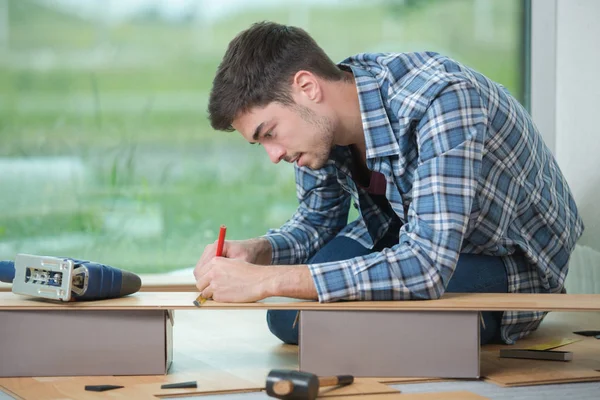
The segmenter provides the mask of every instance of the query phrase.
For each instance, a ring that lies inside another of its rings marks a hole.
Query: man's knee
[[[342,236],[338,236],[333,239],[317,252],[308,262],[309,264],[344,260],[369,254],[372,250],[365,248],[355,240]],[[290,344],[298,344],[298,328],[297,323],[294,327],[294,322],[296,319],[297,311],[293,310],[269,310],[267,313],[267,323],[270,330],[273,334],[285,343]]]
[[[478,254],[461,254],[459,258],[454,272],[446,288],[446,292],[452,292],[456,293],[463,292],[474,293],[472,292],[497,293],[506,293],[508,290],[508,280],[506,268],[501,257],[497,257]]]
[[[481,315],[482,320],[480,326],[480,344],[482,345],[490,343],[501,343],[501,324],[503,312],[491,312],[482,312]]]
[[[298,324],[294,324],[298,311],[292,310],[267,310],[267,323],[270,331],[278,338],[287,344],[298,344]]]

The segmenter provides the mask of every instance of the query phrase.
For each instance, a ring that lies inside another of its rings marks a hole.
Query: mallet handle
[[[354,379],[353,376],[349,375],[338,375],[340,376],[324,377],[319,377],[319,385],[320,387],[340,385],[347,385],[353,383]]]

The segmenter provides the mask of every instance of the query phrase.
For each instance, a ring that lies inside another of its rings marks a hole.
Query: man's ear
[[[293,79],[292,86],[293,91],[298,95],[304,96],[309,100],[315,102],[321,102],[323,94],[319,79],[315,75],[309,71],[304,70],[300,70],[295,74]]]

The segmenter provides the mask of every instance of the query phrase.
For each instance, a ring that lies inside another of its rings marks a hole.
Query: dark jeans
[[[503,261],[498,257],[469,254],[461,254],[454,273],[445,292],[465,292],[504,293],[508,291],[507,273]],[[341,236],[333,239],[311,258],[308,263],[317,263],[344,260],[368,254],[379,249],[370,250],[365,248],[354,240]],[[268,310],[267,315],[267,321],[270,331],[285,343],[292,344],[298,344],[298,324],[293,327],[297,312],[293,310]],[[484,326],[481,326],[480,339],[481,344],[500,341],[500,324],[503,312],[482,312]]]

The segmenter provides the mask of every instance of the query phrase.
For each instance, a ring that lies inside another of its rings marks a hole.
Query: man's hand
[[[196,286],[204,298],[211,298],[218,302],[254,302],[269,296],[276,280],[277,271],[272,267],[254,265],[239,259],[226,258],[222,257],[213,257],[209,262],[200,269],[198,275],[196,276],[197,282]]]
[[[272,255],[272,249],[269,241],[263,238],[252,239],[239,241],[225,241],[224,243],[222,256],[228,258],[242,260],[254,264],[267,265],[271,263]],[[194,270],[194,275],[197,281],[200,275],[204,274],[203,270],[205,269],[207,264],[216,256],[217,240],[215,242],[206,246]]]
[[[204,298],[211,298],[218,302],[254,302],[272,296],[282,296],[303,299],[318,300],[317,292],[307,265],[281,266],[259,266],[242,260],[220,257],[214,257],[200,269],[196,278],[196,286]]]

